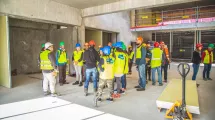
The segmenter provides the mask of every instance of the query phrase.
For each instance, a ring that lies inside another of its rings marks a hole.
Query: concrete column
[[[83,17],[81,24],[81,25],[78,29],[79,37],[78,38],[79,42],[83,47],[85,42],[86,42],[85,39],[86,39],[85,36],[85,24],[84,19]]]
[[[201,43],[201,30],[199,30],[199,38],[198,36],[199,40],[199,43]]]
[[[135,27],[135,17],[136,19],[135,14],[135,10],[131,10],[130,15],[130,24],[131,26],[129,27]]]
[[[195,31],[194,36],[194,50],[197,43],[197,31]]]
[[[112,33],[111,38],[112,43],[115,43],[117,40],[117,33]]]
[[[173,41],[173,32],[171,30],[170,35],[170,55],[173,56],[171,55],[172,51]]]

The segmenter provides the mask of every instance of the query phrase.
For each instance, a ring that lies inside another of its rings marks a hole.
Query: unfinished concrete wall
[[[101,45],[102,45],[102,31],[98,30],[92,30],[86,29],[85,34],[85,39],[86,37],[85,41],[88,42],[91,40],[94,40],[96,44],[95,48],[98,49],[98,46]]]
[[[17,72],[20,73],[30,73],[39,72],[38,62],[37,62],[41,48],[41,44],[46,42],[48,37],[47,38],[48,28],[48,24],[39,23],[28,21],[21,20],[15,19],[10,19],[10,28],[10,41],[11,67],[12,70],[17,69]]]
[[[118,12],[120,13],[115,13],[103,15],[99,16],[91,17],[84,18],[86,28],[87,27],[94,28],[104,30],[115,32],[118,32],[119,34],[118,41],[124,41],[126,45],[127,44],[130,44],[130,42],[133,38],[134,39],[133,35],[130,30],[130,21],[129,12]]]
[[[65,42],[65,48],[68,54],[68,57],[71,58],[72,54],[73,49],[74,51],[73,34],[73,27],[67,27],[69,28],[61,29],[54,29],[50,31],[50,41],[54,44],[55,52],[57,52],[55,51],[59,48],[59,44],[61,41]]]

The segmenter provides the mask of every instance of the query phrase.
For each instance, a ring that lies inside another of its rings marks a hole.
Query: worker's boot
[[[87,96],[88,94],[88,89],[86,88],[84,88],[84,95]]]
[[[97,88],[94,88],[94,95],[98,94],[97,93]]]

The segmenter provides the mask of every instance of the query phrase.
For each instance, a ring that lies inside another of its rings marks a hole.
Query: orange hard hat
[[[90,46],[95,46],[96,45],[94,40],[90,40],[89,43]]]
[[[143,40],[143,38],[142,37],[138,37],[137,40],[142,42]]]
[[[159,43],[157,42],[155,42],[154,45],[154,47],[159,47]]]

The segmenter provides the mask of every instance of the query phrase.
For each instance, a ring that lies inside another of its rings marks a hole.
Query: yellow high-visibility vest
[[[83,53],[83,51],[74,51],[73,53],[74,57],[74,61],[78,61],[80,59]],[[78,66],[83,66],[83,60],[79,62],[78,62]]]
[[[111,56],[104,56],[102,57],[104,60],[104,65],[102,66],[104,69],[104,71],[102,72],[100,72],[100,78],[103,79],[111,79],[111,81],[114,77],[114,63],[115,61],[113,57]]]
[[[213,52],[211,50],[211,54],[209,54],[208,50],[203,51],[205,52],[205,54],[204,61],[202,61],[206,64],[212,63],[213,61]],[[211,55],[211,60],[210,62],[210,57]]]
[[[48,57],[48,56],[51,51],[47,50],[46,50],[40,53],[40,62],[41,60],[40,65],[40,69],[43,70],[53,70],[54,68],[51,63],[51,62]]]
[[[64,51],[58,50],[58,56],[59,54],[58,63],[67,63],[67,60],[66,51]]]
[[[117,52],[116,50],[115,54],[116,58],[115,57],[114,71],[115,74],[124,74],[126,65],[126,57],[125,53],[121,52]]]
[[[160,67],[162,63],[162,57],[163,51],[159,48],[155,48],[151,50],[152,57],[151,60],[151,68]]]

